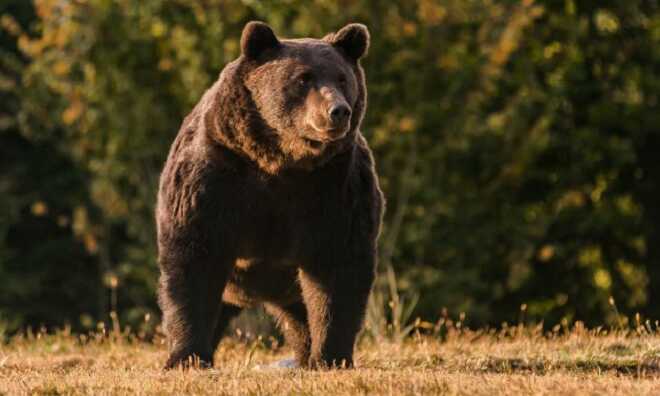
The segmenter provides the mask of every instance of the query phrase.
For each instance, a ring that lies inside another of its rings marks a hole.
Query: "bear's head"
[[[278,39],[270,27],[262,22],[250,22],[244,28],[241,39],[241,57],[225,69],[225,99],[221,105],[226,132],[225,142],[257,161],[262,168],[272,173],[288,167],[314,167],[353,144],[366,107],[366,91],[364,74],[358,60],[366,54],[369,44],[369,32],[363,24],[351,24],[320,39]],[[242,111],[228,111],[233,106],[242,106]]]

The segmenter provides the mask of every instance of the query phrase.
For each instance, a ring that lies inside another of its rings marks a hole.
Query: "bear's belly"
[[[286,305],[301,300],[301,292],[297,280],[298,268],[291,262],[279,260],[267,262],[260,259],[253,259],[239,258],[235,263],[230,274],[228,281],[222,296],[222,301],[234,305],[242,307],[248,307],[265,302],[271,302]]]

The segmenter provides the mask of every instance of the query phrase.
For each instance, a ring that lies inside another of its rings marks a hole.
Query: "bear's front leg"
[[[218,322],[222,320],[222,311],[221,296],[227,280],[229,260],[221,260],[202,245],[194,243],[180,244],[173,240],[161,246],[159,257],[161,270],[159,294],[159,303],[163,312],[163,321],[171,352],[164,368],[187,367],[193,366],[208,367],[213,366],[213,355],[217,342],[215,333]]]
[[[300,281],[307,310],[311,337],[311,349],[308,367],[313,368],[340,368],[353,366],[353,352],[357,335],[362,325],[369,295],[375,276],[375,251],[337,263],[326,263],[305,268],[300,273]]]

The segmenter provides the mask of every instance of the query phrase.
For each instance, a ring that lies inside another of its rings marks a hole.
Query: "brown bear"
[[[241,56],[224,68],[218,79],[184,121],[173,144],[161,176],[156,213],[160,272],[159,301],[171,350],[165,367],[189,366],[192,361],[211,367],[215,350],[228,323],[242,308],[262,304],[275,317],[300,367],[351,367],[355,340],[363,322],[367,301],[375,276],[377,238],[381,225],[384,200],[375,174],[373,157],[359,129],[365,112],[367,96],[364,73],[359,61],[369,47],[369,32],[363,24],[351,24],[320,39],[278,39],[269,26],[259,21],[246,24],[241,37]]]

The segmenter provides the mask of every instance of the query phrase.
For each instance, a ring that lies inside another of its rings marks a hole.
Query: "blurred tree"
[[[72,224],[61,229],[61,242],[51,230],[40,239],[56,247],[71,244],[81,251],[57,272],[72,282],[87,281],[93,290],[78,292],[77,299],[93,296],[98,308],[72,306],[72,311],[89,312],[96,319],[108,317],[108,286],[116,283],[121,321],[135,323],[154,309],[156,276],[153,211],[158,174],[180,122],[226,63],[238,55],[238,40],[244,23],[252,19],[267,20],[282,37],[320,36],[353,21],[368,24],[373,40],[365,66],[369,82],[369,109],[363,129],[375,151],[388,206],[381,246],[382,265],[396,269],[400,289],[421,295],[416,313],[432,320],[444,305],[453,313],[465,312],[472,326],[518,320],[523,302],[529,319],[556,322],[564,318],[585,320],[592,324],[615,320],[608,298],[612,295],[623,312],[641,311],[660,318],[660,309],[651,304],[660,298],[660,164],[656,158],[660,143],[657,132],[660,52],[660,12],[656,1],[502,1],[488,0],[344,1],[290,1],[286,2],[222,0],[68,1],[38,0],[34,2],[36,23],[30,24],[32,7],[16,0],[2,10],[2,50],[10,56],[12,86],[0,91],[9,107],[2,121],[11,137],[3,147],[3,159],[20,157],[20,144],[26,145],[25,161],[5,160],[9,183],[38,175],[39,185],[23,184],[24,192],[0,195],[10,221],[0,224],[4,245],[0,245],[0,273],[13,272],[13,284],[40,305],[39,288],[21,287],[37,279],[20,268],[39,259],[23,255],[37,245],[21,232],[7,233],[8,226],[29,231],[40,200],[49,208],[59,205]],[[37,323],[45,317],[37,313],[24,323]],[[13,319],[26,307],[10,312]]]
[[[74,208],[86,202],[88,193],[85,187],[86,173],[60,154],[53,139],[32,140],[21,135],[19,121],[15,116],[25,104],[20,96],[21,76],[26,61],[17,49],[15,36],[36,19],[31,4],[20,0],[4,2],[0,7],[0,15],[11,14],[12,18],[4,16],[0,21],[5,29],[0,31],[0,166],[2,177],[0,181],[0,290],[0,326],[12,331],[23,325],[61,325],[65,323],[78,324],[81,317],[99,316],[99,305],[105,301],[95,280],[99,278],[95,262],[72,232],[72,217]]]

